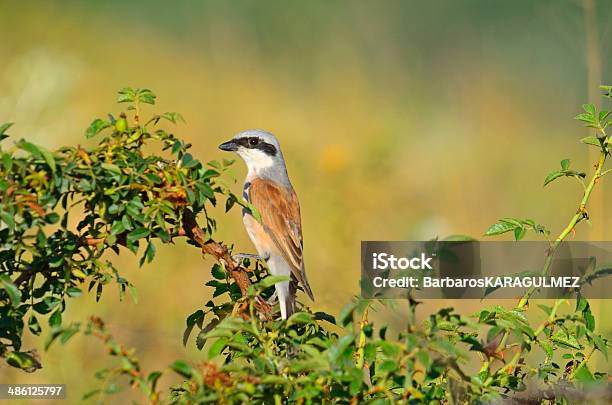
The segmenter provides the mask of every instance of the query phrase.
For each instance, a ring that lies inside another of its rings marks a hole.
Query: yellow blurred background
[[[229,157],[215,147],[243,128],[265,128],[279,137],[293,183],[301,200],[307,271],[317,300],[313,308],[336,314],[359,290],[360,240],[418,240],[458,233],[480,237],[489,225],[502,216],[533,218],[558,233],[575,211],[582,191],[575,181],[558,181],[543,189],[543,178],[565,158],[572,158],[572,165],[590,172],[593,158],[578,140],[589,132],[572,119],[587,100],[599,103],[597,84],[611,82],[610,6],[606,1],[495,1],[381,2],[161,1],[131,2],[94,0],[55,2],[0,1],[0,122],[16,122],[10,134],[52,148],[67,144],[91,145],[82,134],[93,118],[122,111],[115,101],[116,90],[126,86],[151,88],[160,99],[155,111],[180,111],[188,122],[177,127],[176,135],[193,143],[193,154],[203,161]],[[146,370],[163,368],[176,358],[203,359],[191,341],[185,349],[181,343],[186,317],[209,300],[210,260],[203,262],[197,249],[181,244],[160,248],[155,262],[141,269],[128,251],[114,263],[139,290],[139,303],[121,302],[111,286],[97,305],[91,295],[70,302],[64,321],[80,321],[93,314],[103,317],[116,338],[136,350]],[[30,375],[0,364],[0,382],[67,383],[72,401],[97,384],[92,373],[113,363],[97,341],[78,334],[65,347],[58,344],[42,354],[43,369]],[[612,186],[597,187],[590,212],[594,227],[580,224],[576,240],[611,240],[612,221],[603,202],[610,201]],[[235,209],[227,216],[218,211],[219,240],[236,243],[237,251],[254,252]],[[450,303],[467,314],[485,304],[459,301]],[[389,311],[380,318],[401,325],[406,313]],[[237,161],[235,191],[239,193],[246,168]],[[27,337],[24,346],[42,349],[43,339]],[[450,302],[429,302],[423,313]],[[594,304],[598,312],[611,307],[605,301]],[[604,320],[598,326],[609,332],[611,323]]]

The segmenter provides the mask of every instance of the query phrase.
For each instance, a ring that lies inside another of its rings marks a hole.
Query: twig
[[[238,285],[243,296],[246,297],[251,283],[247,270],[234,260],[230,254],[228,248],[224,245],[211,239],[207,239],[205,234],[196,221],[195,214],[189,209],[184,209],[183,214],[183,227],[177,229],[173,232],[175,236],[184,236],[188,238],[196,245],[201,248],[202,253],[212,255],[222,265],[223,265]],[[271,319],[272,315],[272,309],[270,305],[263,300],[255,300],[254,305],[260,315],[265,319]],[[15,285],[19,286],[29,281],[32,276],[40,271],[32,269],[25,269],[14,281]],[[78,240],[79,246],[95,246],[106,242],[106,237],[93,238],[91,237],[83,237]],[[126,246],[127,242],[127,233],[118,234],[115,242],[119,245]]]
[[[204,232],[197,223],[194,213],[189,209],[183,210],[183,228],[186,236],[202,249],[202,253],[212,255],[222,265],[223,265],[235,281],[239,287],[243,296],[247,296],[248,290],[251,284],[247,271],[238,263],[232,258],[226,246],[219,243],[211,239],[207,240]],[[254,304],[258,312],[267,319],[271,318],[272,309],[269,304],[262,300],[256,300]]]
[[[588,218],[586,208],[590,196],[596,183],[602,175],[602,171],[607,155],[607,150],[602,150],[597,164],[595,172],[585,190],[577,211],[568,224],[553,243],[547,253],[545,263],[542,271],[542,275],[547,275],[552,264],[553,257],[556,250],[560,244],[582,219]],[[526,306],[529,299],[536,289],[532,287],[524,294],[516,308],[522,308]]]

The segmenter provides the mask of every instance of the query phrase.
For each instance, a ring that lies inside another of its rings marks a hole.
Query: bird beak
[[[226,151],[237,151],[238,147],[238,146],[234,140],[230,140],[219,145],[219,149]]]

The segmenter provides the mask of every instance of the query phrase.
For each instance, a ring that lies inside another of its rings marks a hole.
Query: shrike
[[[295,298],[298,282],[310,298],[314,300],[313,294],[307,280],[304,267],[302,234],[299,202],[288,177],[286,167],[278,140],[273,134],[262,130],[248,130],[239,133],[231,140],[219,145],[220,150],[236,152],[246,163],[248,171],[243,190],[243,197],[259,211],[261,218],[261,223],[256,220],[247,209],[243,209],[243,223],[260,257],[266,261],[272,274],[289,276],[291,280],[278,283],[275,286],[280,305],[281,317],[285,319],[296,311]]]

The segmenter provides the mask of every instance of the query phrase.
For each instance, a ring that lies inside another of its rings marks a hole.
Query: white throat
[[[248,170],[248,177],[257,176],[261,177],[261,173],[269,171],[276,163],[274,158],[261,151],[257,149],[246,149],[242,148],[237,152],[245,162],[247,166]]]

